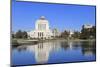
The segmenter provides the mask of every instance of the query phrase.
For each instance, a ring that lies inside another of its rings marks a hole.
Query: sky
[[[14,0],[12,0],[12,31],[17,32],[15,31],[21,30],[26,31],[30,31],[35,29],[35,24],[37,19],[38,20],[41,16],[45,16],[46,18],[49,22],[50,29],[56,28],[60,31],[67,30],[76,30],[80,31],[83,24],[90,24],[95,25],[96,21],[95,13],[96,9],[95,6],[78,5],[66,4],[55,4],[45,3],[29,2],[21,2],[17,1],[17,2]]]

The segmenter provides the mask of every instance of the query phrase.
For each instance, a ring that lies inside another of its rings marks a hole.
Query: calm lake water
[[[53,42],[38,43],[40,44],[32,45],[25,45],[17,46],[12,48],[12,59],[11,57],[12,61],[11,60],[13,66],[14,65],[23,65],[36,64],[40,64],[55,63],[72,62],[87,61],[95,61],[96,59],[96,52],[95,54],[96,50],[95,41],[75,41],[71,42],[61,41],[51,41]]]

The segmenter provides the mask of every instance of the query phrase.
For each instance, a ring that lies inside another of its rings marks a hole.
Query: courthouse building
[[[49,23],[47,19],[46,21],[46,18],[43,16],[42,16],[36,21],[35,25],[35,29],[29,32],[28,33],[29,38],[38,38],[42,39],[40,38],[45,39],[51,39],[53,35],[53,34],[49,27]]]

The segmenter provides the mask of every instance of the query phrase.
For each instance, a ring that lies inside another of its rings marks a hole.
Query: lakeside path
[[[12,39],[11,44],[14,45],[24,45],[22,44],[27,45],[31,44],[32,45],[33,44],[34,45],[38,43],[44,42],[48,42],[59,41],[63,41],[70,42],[74,42],[81,41],[79,42],[84,41],[97,41],[94,39],[85,39],[87,40],[79,39],[52,39],[42,40],[30,39]]]

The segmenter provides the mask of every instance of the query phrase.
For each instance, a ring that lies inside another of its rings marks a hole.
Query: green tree
[[[80,32],[76,31],[75,31],[73,35],[72,33],[72,37],[75,38],[79,38],[80,36]]]
[[[82,28],[80,38],[83,39],[88,39],[90,34],[90,29]]]
[[[96,38],[96,26],[93,26],[92,28],[91,35],[94,37],[92,38]]]
[[[22,38],[27,38],[28,36],[27,32],[25,31],[23,32],[22,33]]]
[[[23,35],[21,30],[18,30],[15,35],[16,38],[22,38],[22,34]]]
[[[13,39],[15,36],[14,34],[11,35]]]
[[[86,39],[95,38],[96,36],[96,27],[94,26],[91,28],[84,28],[83,26],[81,31],[80,38],[82,39]]]
[[[65,31],[61,33],[61,37],[64,38],[69,38],[70,32],[69,32],[65,30]]]
[[[14,38],[15,38],[15,36],[14,32],[11,32],[11,37]]]

